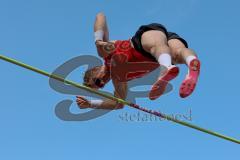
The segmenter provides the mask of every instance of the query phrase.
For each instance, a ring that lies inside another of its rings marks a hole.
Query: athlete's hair
[[[83,81],[83,85],[89,86],[88,85],[88,83],[90,79],[95,73],[93,72],[97,72],[101,66],[95,66],[95,67],[88,69],[84,74]]]

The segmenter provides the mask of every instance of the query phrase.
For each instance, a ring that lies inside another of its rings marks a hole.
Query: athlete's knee
[[[153,46],[150,48],[150,52],[153,56],[158,57],[160,56],[158,55],[161,55],[163,53],[170,53],[170,49],[168,45],[166,44],[160,44],[162,45],[157,45]]]
[[[185,49],[187,48],[171,48],[172,52],[178,55],[180,55],[187,50]]]

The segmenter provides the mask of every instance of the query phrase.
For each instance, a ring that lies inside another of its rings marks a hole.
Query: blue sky
[[[239,10],[240,2],[235,0],[224,1],[192,0],[164,0],[142,1],[106,1],[48,0],[35,1],[27,0],[20,1],[14,0],[0,0],[0,50],[1,54],[14,58],[47,71],[52,72],[60,65],[72,58],[81,55],[96,55],[93,39],[93,23],[97,12],[102,11],[107,15],[111,39],[127,39],[133,35],[139,25],[154,22],[162,23],[170,30],[176,32],[185,38],[189,44],[198,54],[202,62],[202,70],[199,83],[193,95],[186,99],[181,99],[178,95],[178,88],[186,73],[186,66],[181,66],[181,75],[173,82],[174,90],[155,101],[151,101],[146,98],[137,98],[137,103],[149,108],[162,111],[171,114],[187,114],[190,109],[192,110],[192,123],[235,137],[240,139],[239,97],[240,79],[238,68],[240,55],[238,50],[240,31]],[[74,96],[59,93],[50,88],[47,78],[5,62],[1,61],[0,66],[1,79],[0,88],[0,159],[12,160],[49,159],[56,159],[61,160],[78,158],[91,160],[100,159],[108,160],[113,159],[157,159],[161,158],[172,159],[216,159],[220,160],[231,159],[239,159],[239,145],[166,121],[150,122],[125,122],[118,117],[125,113],[138,113],[136,111],[127,107],[123,110],[115,111],[91,121],[81,122],[62,121],[55,115],[54,110],[57,103],[65,99],[74,100]],[[79,68],[68,77],[81,84],[83,68]],[[71,108],[73,112],[86,112],[78,109],[74,103]],[[112,91],[113,87],[109,84],[105,90]]]

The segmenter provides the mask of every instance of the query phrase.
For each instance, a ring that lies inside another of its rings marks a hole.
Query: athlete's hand
[[[82,96],[76,96],[77,100],[76,98],[76,101],[80,109],[90,108],[91,106],[90,102],[85,98]]]

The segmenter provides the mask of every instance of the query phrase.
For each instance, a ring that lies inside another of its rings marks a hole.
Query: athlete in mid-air
[[[153,23],[148,25],[141,25],[133,37],[128,40],[123,40],[109,41],[109,33],[105,15],[102,13],[97,14],[94,29],[95,42],[99,56],[104,59],[104,65],[92,68],[85,72],[84,79],[84,85],[96,89],[103,88],[105,84],[112,80],[115,89],[114,96],[122,99],[126,99],[127,93],[127,81],[144,76],[155,69],[154,65],[149,65],[156,63],[160,66],[164,67],[155,83],[153,84],[150,92],[149,93],[149,98],[153,100],[161,96],[164,92],[169,81],[177,77],[179,69],[175,64],[186,64],[188,68],[188,72],[179,89],[179,93],[182,98],[189,96],[194,90],[197,83],[200,71],[200,62],[197,57],[195,52],[191,49],[189,49],[186,41],[174,32],[168,32],[166,28],[162,25],[157,23]],[[77,96],[76,102],[81,109],[88,108],[111,109],[120,109],[125,106],[112,100],[88,100],[82,96]],[[136,71],[130,73],[127,67],[128,62],[130,64],[135,64]],[[143,66],[147,67],[144,73]],[[118,78],[120,74],[122,77]]]

